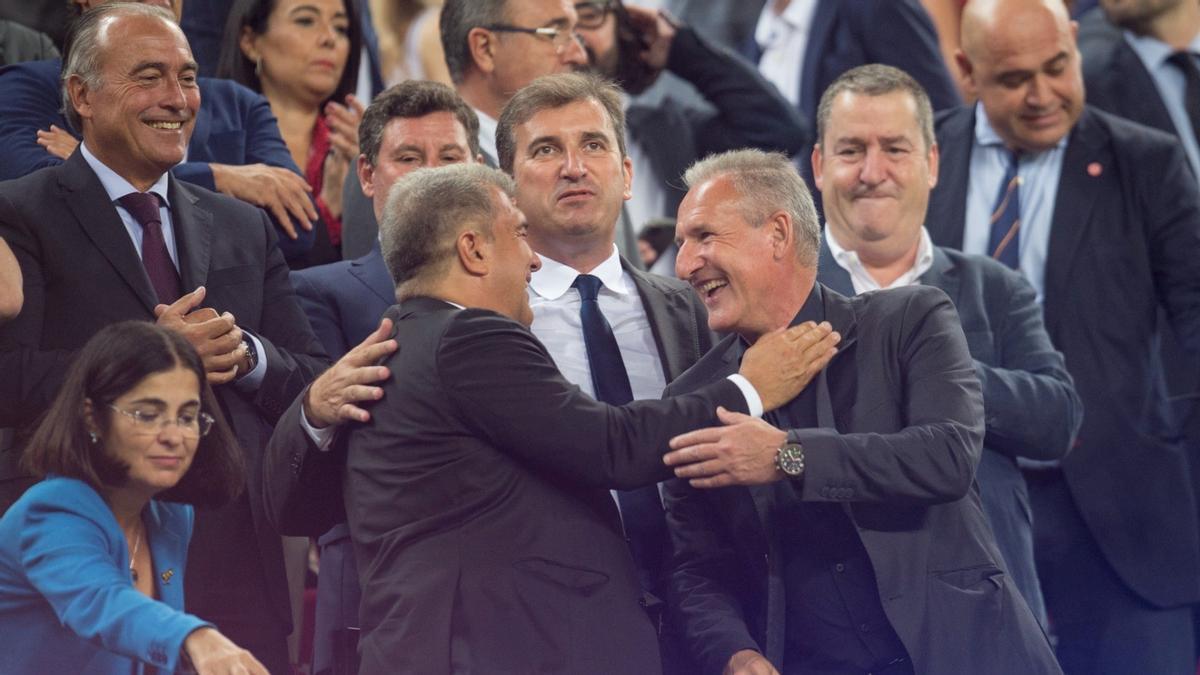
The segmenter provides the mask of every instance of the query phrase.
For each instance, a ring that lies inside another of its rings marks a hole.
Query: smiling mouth
[[[155,129],[164,130],[176,131],[182,128],[184,122],[178,121],[148,121],[144,123],[150,127]]]
[[[728,281],[721,279],[713,279],[694,286],[703,299],[708,300],[712,298],[716,293],[720,289],[728,286]]]

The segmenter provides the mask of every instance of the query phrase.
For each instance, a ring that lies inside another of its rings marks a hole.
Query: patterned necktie
[[[1184,74],[1185,82],[1185,95],[1184,99],[1185,109],[1195,138],[1200,143],[1200,68],[1196,66],[1195,58],[1190,52],[1183,51],[1172,54],[1167,60]]]
[[[597,400],[613,405],[623,405],[633,400],[632,390],[619,348],[611,328],[601,311],[597,299],[602,280],[594,276],[582,274],[577,276],[572,286],[578,290],[582,300],[580,314],[586,351]],[[626,538],[637,566],[641,583],[645,590],[652,590],[657,571],[661,566],[666,543],[665,521],[662,515],[662,505],[657,485],[653,484],[642,488],[617,491],[618,503],[621,512]]]
[[[988,252],[991,257],[1014,269],[1019,269],[1020,190],[1021,178],[1018,173],[1019,159],[1017,153],[1011,153],[1008,168],[1002,181],[996,203],[991,216]]]
[[[142,250],[142,262],[160,303],[171,304],[181,296],[181,284],[178,273],[171,259],[163,236],[158,197],[153,193],[134,192],[121,197],[118,201],[135,219],[143,227]]]

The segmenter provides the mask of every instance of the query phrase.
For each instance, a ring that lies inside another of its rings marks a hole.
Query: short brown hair
[[[515,128],[527,122],[536,114],[544,110],[560,108],[573,103],[584,101],[596,101],[603,107],[612,126],[622,160],[627,156],[625,133],[625,117],[619,89],[615,84],[597,75],[582,73],[564,73],[539,77],[516,93],[504,108],[498,121],[496,136],[496,146],[500,168],[512,175],[516,151]]]
[[[215,419],[209,434],[200,438],[191,467],[175,486],[158,495],[157,499],[206,506],[220,506],[240,494],[245,480],[245,462],[206,378],[203,363],[188,341],[178,334],[148,322],[126,321],[107,326],[92,337],[80,351],[55,399],[26,446],[22,462],[24,468],[37,477],[56,474],[81,480],[100,492],[125,483],[129,467],[107,454],[101,443],[92,442],[84,415],[85,401],[91,401],[93,422],[105,433],[113,422],[109,405],[150,375],[182,367],[195,373],[200,383],[200,409]]]
[[[897,68],[881,64],[868,64],[848,70],[833,81],[821,96],[817,112],[817,145],[823,147],[824,135],[828,125],[834,100],[843,92],[848,92],[872,97],[885,95],[898,91],[906,92],[911,96],[916,106],[917,120],[927,150],[933,147],[935,140],[932,106],[928,95],[920,84],[906,72]]]
[[[371,166],[376,164],[385,128],[390,121],[397,118],[417,118],[437,112],[451,112],[465,129],[472,160],[481,154],[479,143],[479,122],[476,113],[454,90],[444,84],[430,81],[409,80],[388,88],[374,98],[363,114],[359,127],[359,148]]]

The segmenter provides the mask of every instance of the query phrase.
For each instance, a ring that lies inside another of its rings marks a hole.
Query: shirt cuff
[[[748,379],[738,373],[728,375],[728,379],[734,383],[741,391],[746,401],[750,416],[757,418],[761,418],[764,413],[762,401],[758,393]]]
[[[260,340],[254,335],[247,331],[243,331],[245,336],[250,340],[255,350],[258,357],[256,366],[250,371],[235,381],[234,386],[240,390],[252,392],[257,391],[265,378],[267,367],[267,355]]]
[[[308,419],[301,405],[301,425],[306,434],[320,452],[324,452],[328,450],[332,442],[337,427],[333,425],[323,428],[317,428],[312,425]]]

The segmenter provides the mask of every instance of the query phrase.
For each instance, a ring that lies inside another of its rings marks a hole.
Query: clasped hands
[[[200,307],[206,293],[205,287],[201,286],[191,292],[185,294],[170,305],[160,304],[154,308],[157,324],[181,335],[195,348],[203,362],[208,382],[214,386],[230,382],[240,374],[244,375],[249,370],[249,359],[242,346],[244,335],[241,329],[237,326],[235,317],[229,312],[219,313],[210,307]]]
[[[773,482],[784,476],[775,464],[776,452],[787,440],[787,434],[763,420],[719,407],[716,415],[723,426],[704,428],[676,436],[670,443],[671,451],[664,456],[664,463],[673,467],[677,478],[687,479],[695,488],[714,488],[735,485],[758,485]],[[840,336],[828,323],[806,322],[797,326],[765,334],[744,354],[739,372],[753,385],[762,400],[765,412],[784,406],[799,394],[835,355]]]

